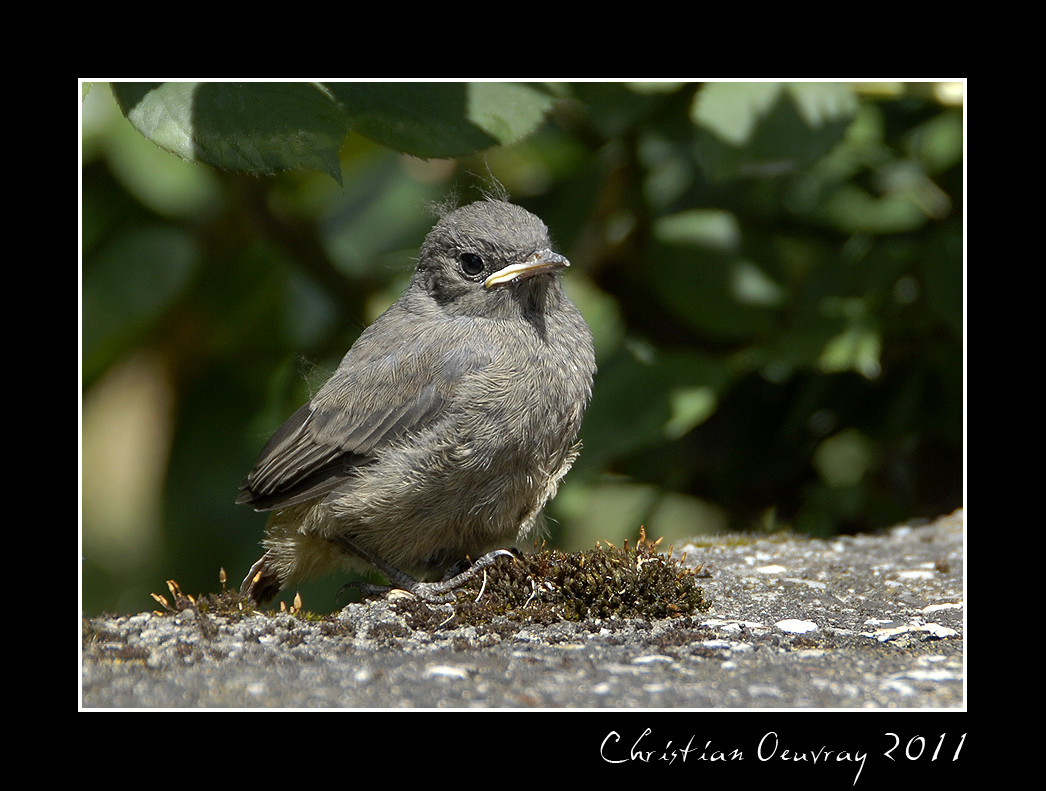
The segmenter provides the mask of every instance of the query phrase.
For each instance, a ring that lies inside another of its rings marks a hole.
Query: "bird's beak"
[[[534,253],[523,262],[512,264],[490,275],[484,282],[485,287],[489,289],[496,286],[528,278],[569,266],[569,261],[563,256],[548,249],[543,249]]]

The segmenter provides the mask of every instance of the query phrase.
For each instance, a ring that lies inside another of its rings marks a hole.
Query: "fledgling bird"
[[[424,241],[410,285],[400,299],[361,334],[326,384],[271,437],[241,487],[237,501],[271,513],[263,545],[266,551],[246,576],[240,591],[259,605],[308,578],[335,571],[377,568],[396,586],[428,599],[437,598],[506,552],[490,550],[526,539],[538,526],[542,510],[578,455],[577,435],[589,400],[596,367],[590,329],[561,286],[557,271],[570,263],[552,250],[547,228],[539,218],[515,204],[488,198],[443,215]],[[477,560],[469,570],[440,582],[420,582],[457,570],[466,558]]]

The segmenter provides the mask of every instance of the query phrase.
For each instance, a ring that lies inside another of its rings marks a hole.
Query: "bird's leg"
[[[490,552],[482,556],[465,569],[452,574],[461,564],[454,564],[442,581],[428,583],[415,581],[415,585],[411,592],[423,599],[430,601],[441,601],[449,598],[448,594],[462,586],[478,573],[493,564],[500,557],[515,558],[515,554],[510,550],[499,549]]]
[[[481,557],[467,567],[462,569],[464,561],[460,561],[449,568],[447,574],[441,582],[421,582],[360,547],[350,539],[344,536],[338,536],[333,540],[342,548],[370,563],[389,580],[390,586],[359,582],[350,582],[339,589],[336,600],[348,589],[357,588],[365,595],[370,595],[387,592],[393,589],[402,589],[426,601],[436,603],[449,600],[452,592],[463,585],[479,572],[493,564],[500,556],[516,557],[510,550],[494,550]]]

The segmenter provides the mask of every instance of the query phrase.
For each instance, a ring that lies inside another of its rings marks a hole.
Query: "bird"
[[[399,299],[362,332],[326,383],[271,436],[241,485],[236,502],[270,514],[262,544],[265,551],[241,583],[241,595],[260,606],[305,580],[333,573],[376,569],[391,583],[377,590],[403,589],[425,600],[441,601],[472,576],[541,531],[543,509],[578,456],[580,424],[592,394],[596,363],[591,329],[563,289],[559,274],[570,262],[552,248],[548,228],[536,215],[509,201],[489,196],[458,208],[445,208],[424,240],[409,285]]]

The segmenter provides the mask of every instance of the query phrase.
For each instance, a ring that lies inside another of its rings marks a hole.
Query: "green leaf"
[[[520,83],[359,83],[171,83],[114,83],[112,89],[124,113],[138,131],[159,146],[189,161],[205,163],[225,170],[255,174],[270,174],[284,170],[303,168],[324,172],[342,183],[338,152],[350,129],[392,149],[421,158],[445,158],[464,155],[524,138],[538,128],[555,99],[546,89]]]
[[[750,338],[768,330],[773,324],[778,307],[785,299],[783,288],[773,281],[754,263],[729,252],[694,245],[675,243],[656,243],[653,248],[657,266],[651,269],[651,279],[664,305],[702,334],[714,338],[737,340]]]
[[[691,111],[691,119],[698,127],[697,142],[700,160],[711,176],[718,180],[742,176],[772,176],[808,168],[841,140],[857,108],[856,98],[844,83],[740,83],[709,83],[698,93]]]
[[[692,351],[662,352],[632,342],[606,362],[601,362],[592,403],[586,414],[582,434],[583,438],[592,438],[578,462],[580,469],[597,469],[609,459],[664,443],[667,437],[678,438],[711,416],[716,410],[720,393],[730,378],[729,366],[722,361]]]
[[[320,85],[307,83],[169,83],[113,83],[113,91],[125,115],[139,132],[159,146],[189,161],[205,163],[226,170],[255,174],[272,174],[278,171],[301,168],[327,173],[341,184],[341,173],[338,153],[348,128],[344,113],[332,96]]]
[[[393,149],[421,158],[446,158],[459,156],[520,139],[537,129],[555,99],[546,92],[525,84],[487,83],[360,83],[328,83],[326,87],[342,103],[355,131]]]

